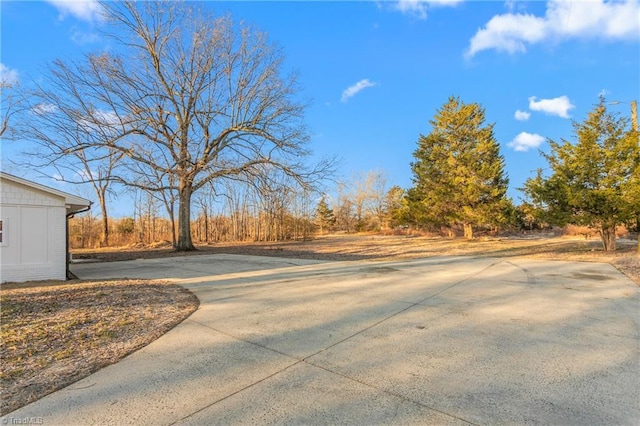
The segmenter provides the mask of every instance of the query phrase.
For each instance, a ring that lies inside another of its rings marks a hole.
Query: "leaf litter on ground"
[[[195,296],[182,287],[162,282],[141,280],[114,280],[99,282],[43,282],[3,285],[0,291],[0,308],[2,319],[0,350],[0,381],[2,388],[0,411],[3,415],[72,383],[118,360],[153,341],[182,321],[196,310],[199,302]]]

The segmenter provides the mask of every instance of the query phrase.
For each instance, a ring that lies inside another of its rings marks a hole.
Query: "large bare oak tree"
[[[98,127],[103,133],[108,116],[108,138],[92,137],[68,150],[104,149],[122,154],[121,167],[110,179],[149,191],[176,191],[179,199],[177,250],[193,250],[190,228],[192,194],[214,180],[229,178],[251,180],[267,166],[277,168],[305,187],[318,173],[331,169],[330,162],[322,162],[311,169],[305,166],[307,135],[303,121],[304,105],[299,99],[299,89],[295,74],[283,75],[283,55],[280,49],[268,42],[266,35],[244,24],[235,25],[230,16],[215,17],[196,3],[170,2],[103,2],[109,36],[113,42],[113,50],[88,55],[80,62],[58,61],[53,64],[48,86],[42,85],[41,96],[45,99],[50,87],[60,88],[72,102],[65,99],[62,105],[69,104],[86,129],[93,132]]]

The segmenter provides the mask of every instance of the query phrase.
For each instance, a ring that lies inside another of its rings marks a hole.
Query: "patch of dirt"
[[[75,281],[67,282],[52,281],[6,284],[1,285],[0,296],[2,322],[0,352],[0,381],[2,388],[0,413],[4,415],[84,377],[147,345],[177,325],[197,309],[200,301],[191,293],[178,285],[140,280],[92,282]]]

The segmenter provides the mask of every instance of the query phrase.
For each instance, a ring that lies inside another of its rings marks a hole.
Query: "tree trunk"
[[[99,202],[101,210],[102,220],[102,240],[100,245],[103,247],[109,247],[109,237],[108,220],[108,216],[106,204],[106,199],[105,194],[99,194]]]
[[[175,221],[174,206],[174,202],[172,201],[171,200],[170,207],[168,210],[169,214],[169,218],[171,223],[172,247],[177,248],[176,237],[176,226]]]
[[[204,223],[204,239],[207,244],[209,243],[209,219],[207,210],[206,205],[203,209]]]
[[[151,244],[153,241],[153,234],[152,236],[153,231],[151,217],[151,206],[149,205],[148,204],[147,217],[146,221],[148,230],[147,234],[148,238],[148,244]]]
[[[640,213],[638,213],[636,217],[636,225],[637,243],[637,255],[640,256]]]
[[[473,239],[473,226],[470,224],[467,223],[463,224],[464,233],[464,237],[467,239]]]
[[[607,252],[616,250],[616,225],[610,226],[605,226],[603,225],[600,231],[604,249]]]
[[[186,184],[181,182],[179,190],[178,234],[178,239],[176,247],[176,251],[195,251],[196,249],[193,244],[191,236],[190,215],[190,211],[192,191],[192,187],[190,183]]]

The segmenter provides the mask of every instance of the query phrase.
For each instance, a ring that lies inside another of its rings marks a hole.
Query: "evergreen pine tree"
[[[612,251],[616,249],[615,238],[617,225],[634,222],[640,209],[640,149],[638,143],[638,131],[628,128],[628,119],[619,117],[607,112],[605,99],[601,97],[600,101],[590,113],[584,123],[574,123],[575,135],[577,140],[575,144],[565,140],[560,143],[549,141],[551,150],[549,154],[543,154],[548,161],[551,172],[550,176],[544,176],[542,170],[538,170],[536,177],[526,180],[523,190],[531,199],[544,220],[556,225],[575,224],[597,229],[601,236],[605,251]]]
[[[454,226],[463,226],[465,238],[473,238],[473,227],[480,225],[496,225],[502,222],[502,214],[511,201],[506,197],[508,182],[504,169],[504,160],[493,132],[493,124],[485,125],[485,110],[477,103],[465,104],[456,97],[450,97],[430,122],[433,130],[427,136],[421,135],[418,141],[418,147],[414,153],[415,162],[411,164],[414,176],[413,181],[415,186],[408,191],[409,217],[418,224]]]
[[[320,229],[320,233],[322,233],[326,230],[329,230],[331,226],[335,225],[336,219],[333,210],[329,207],[324,196],[323,196],[319,202],[317,208],[316,215],[317,223]]]

